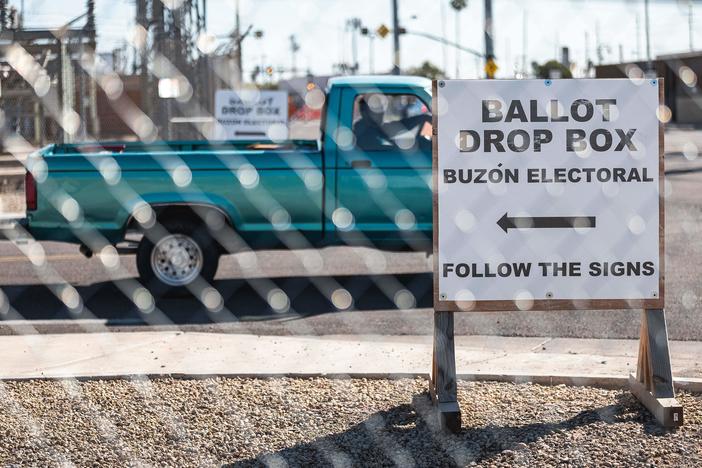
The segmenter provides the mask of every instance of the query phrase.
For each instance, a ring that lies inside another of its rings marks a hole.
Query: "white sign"
[[[263,91],[242,89],[244,90],[217,90],[215,96],[215,116],[219,124],[222,134],[217,137],[232,140],[264,139],[279,140],[285,140],[288,136],[287,124],[288,120],[288,95],[286,91]]]
[[[659,165],[659,80],[587,80],[450,80],[437,82],[435,101],[438,129],[434,168],[437,187],[435,222],[435,306],[437,310],[486,309],[504,310],[540,307],[564,309],[662,307],[662,216],[659,194],[662,183]]]

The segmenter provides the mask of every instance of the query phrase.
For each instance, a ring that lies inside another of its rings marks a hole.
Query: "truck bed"
[[[179,141],[161,141],[146,143],[138,141],[132,142],[116,141],[112,142],[56,144],[48,146],[43,152],[44,156],[64,154],[102,154],[109,153],[113,154],[134,153],[172,152],[223,152],[261,150],[271,150],[282,151],[286,150],[303,151],[313,151],[319,149],[319,142],[315,140],[289,140],[278,142],[267,140],[243,140],[221,141],[193,140],[189,141],[177,140]]]
[[[145,143],[137,142],[111,142],[50,145],[32,157],[28,163],[30,169],[36,164],[48,171],[48,179],[39,183],[38,208],[28,214],[29,229],[37,239],[77,242],[81,231],[97,230],[112,243],[122,239],[128,219],[135,208],[144,204],[155,206],[162,205],[185,204],[213,206],[223,211],[242,234],[259,232],[272,233],[270,217],[278,209],[288,229],[320,232],[322,223],[322,183],[323,159],[317,140],[292,140],[287,142],[253,141],[189,141]],[[79,208],[80,220],[69,227],[61,209],[71,198]]]

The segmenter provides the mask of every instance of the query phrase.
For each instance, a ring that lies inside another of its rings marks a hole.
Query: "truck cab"
[[[323,146],[326,165],[326,180],[335,182],[327,185],[327,202],[326,231],[335,233],[336,240],[346,243],[359,243],[366,239],[378,247],[398,247],[404,244],[419,250],[429,247],[432,232],[431,181],[432,156],[431,145],[431,81],[422,78],[390,76],[344,77],[331,80],[328,97]]]

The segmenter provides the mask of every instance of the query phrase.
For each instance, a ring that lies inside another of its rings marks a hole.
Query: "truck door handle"
[[[361,168],[370,168],[371,166],[371,161],[369,160],[355,160],[351,162],[351,167],[356,169]]]

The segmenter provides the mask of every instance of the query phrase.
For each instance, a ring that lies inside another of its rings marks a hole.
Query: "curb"
[[[519,384],[528,383],[547,386],[563,385],[576,387],[583,386],[607,389],[624,389],[629,387],[629,380],[628,376],[599,375],[589,375],[585,376],[577,375],[572,376],[566,375],[536,375],[536,376],[516,374],[499,375],[497,374],[457,374],[457,380],[463,380],[483,382],[487,381],[512,383]],[[696,393],[702,393],[702,379],[692,378],[674,378],[674,387],[679,390],[683,390]]]
[[[362,379],[377,380],[386,379],[391,380],[423,378],[429,380],[429,373],[410,373],[272,373],[268,374],[256,373],[242,373],[192,374],[173,373],[153,374],[122,374],[95,376],[39,376],[20,376],[0,377],[0,382],[49,381],[75,380],[80,381],[138,380],[180,379],[184,380],[188,379],[199,380],[213,378],[264,379],[289,378],[294,379],[311,379],[315,378],[338,379]],[[457,374],[457,381],[494,382],[551,386],[562,385],[576,387],[591,387],[607,389],[625,389],[629,387],[628,376],[595,375],[581,376],[555,375],[487,374]],[[702,393],[702,379],[692,378],[674,378],[674,385],[677,390],[682,390],[694,393]]]

